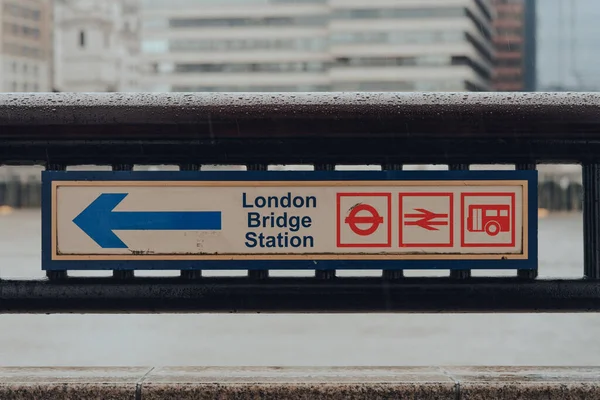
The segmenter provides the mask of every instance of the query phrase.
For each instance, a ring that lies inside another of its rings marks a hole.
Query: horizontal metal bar
[[[395,134],[418,130],[439,136],[459,135],[465,137],[485,132],[502,134],[520,132],[535,133],[544,136],[567,133],[562,128],[570,126],[569,133],[597,131],[598,125],[597,113],[600,106],[600,94],[593,93],[361,93],[275,93],[263,94],[233,93],[104,93],[0,94],[0,125],[41,127],[36,136],[51,138],[94,136],[94,130],[75,130],[75,126],[132,126],[149,128],[144,132],[129,128],[120,131],[130,137],[137,137],[167,127],[172,137],[183,135],[197,137],[203,134],[214,137],[242,137],[249,133],[270,136],[319,135],[324,129],[335,134],[337,128],[361,121],[353,130],[364,133],[390,133],[394,131],[387,127],[390,121],[396,121],[395,127],[405,127]],[[183,126],[205,127],[195,132],[182,130]],[[306,130],[301,121],[322,129]],[[102,131],[103,138],[113,136],[115,131]],[[263,130],[267,126],[275,128],[268,132]],[[52,129],[58,126],[71,129]]]
[[[546,280],[524,281],[514,278],[473,278],[457,281],[444,278],[406,278],[395,281],[367,277],[320,280],[313,278],[270,278],[262,280],[253,280],[246,277],[235,278],[203,278],[191,281],[180,278],[138,278],[122,281],[111,278],[69,278],[61,282],[0,280],[0,313],[66,313],[75,312],[98,313],[169,312],[271,312],[276,313],[299,312],[328,312],[337,313],[370,312],[399,313],[404,312],[573,312],[600,311],[600,282],[585,280]]]
[[[478,163],[592,162],[600,160],[600,94],[592,93],[423,93],[384,93],[206,94],[128,94],[122,93],[58,94],[0,94],[0,163],[17,164],[47,163],[64,165],[89,164],[185,164],[194,163],[229,164],[310,163],[322,165],[334,164],[433,163],[461,164]]]
[[[380,164],[384,163],[445,164],[465,163],[469,164],[554,162],[559,163],[595,162],[600,161],[600,142],[573,138],[569,140],[539,140],[513,137],[501,140],[494,138],[488,140],[478,139],[467,140],[457,139],[424,140],[417,138],[393,139],[386,138],[376,139],[319,139],[317,147],[314,139],[260,139],[205,141],[195,141],[185,140],[168,142],[160,141],[106,141],[68,142],[64,141],[46,142],[22,142],[14,143],[0,139],[0,162],[7,164],[31,164],[51,162],[70,165],[87,164],[109,165],[121,163],[142,164],[169,164],[178,165],[202,160],[203,164],[235,164],[244,165],[250,163],[275,164]]]

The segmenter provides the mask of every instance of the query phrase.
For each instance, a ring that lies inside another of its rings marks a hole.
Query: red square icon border
[[[353,192],[349,193],[337,193],[336,200],[336,211],[337,215],[336,220],[337,225],[336,230],[336,246],[339,248],[388,248],[392,247],[392,195],[390,192],[384,193],[376,193],[370,192],[368,193]],[[342,222],[341,215],[341,199],[344,197],[359,197],[383,197],[387,198],[388,208],[388,218],[387,227],[388,239],[386,243],[349,244],[345,244],[341,243],[341,226]]]
[[[515,193],[497,192],[465,192],[461,194],[461,247],[515,247],[516,243],[516,234],[515,230],[516,222],[516,197]],[[511,209],[511,243],[465,243],[466,221],[467,215],[465,215],[465,197],[474,197],[476,196],[487,197],[510,197]]]
[[[427,247],[454,247],[454,194],[449,192],[412,192],[408,193],[399,193],[399,247],[418,247],[422,248]],[[414,196],[429,197],[448,197],[450,205],[449,210],[449,219],[448,217],[450,240],[446,243],[426,243],[422,244],[408,243],[403,243],[403,222],[404,218],[403,203],[403,197],[416,197]]]

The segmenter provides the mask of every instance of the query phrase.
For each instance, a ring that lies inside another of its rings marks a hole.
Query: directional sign
[[[47,270],[108,269],[414,269],[422,268],[460,269],[537,269],[537,175],[535,171],[502,171],[278,172],[77,172],[43,172],[43,268]]]

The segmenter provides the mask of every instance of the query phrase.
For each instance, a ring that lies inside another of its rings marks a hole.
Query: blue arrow
[[[101,195],[96,199],[72,221],[102,248],[108,248],[123,249],[129,247],[114,234],[112,230],[221,230],[221,212],[213,211],[171,212],[112,211],[129,194],[121,193],[112,194],[106,193]]]

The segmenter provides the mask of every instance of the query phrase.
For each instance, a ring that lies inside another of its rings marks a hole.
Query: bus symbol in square
[[[462,193],[461,198],[462,219],[461,240],[461,247],[515,247],[515,193]]]
[[[453,193],[441,193],[435,192],[425,193],[417,192],[399,193],[399,214],[400,218],[399,231],[399,246],[415,248],[450,247],[454,246],[454,220]]]
[[[490,236],[495,236],[502,232],[510,232],[510,205],[476,205],[470,205],[467,220],[467,230],[470,232],[484,232]]]

